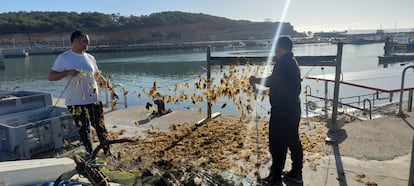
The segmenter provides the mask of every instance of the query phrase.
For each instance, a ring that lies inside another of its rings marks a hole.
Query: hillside
[[[268,22],[255,22],[239,20],[233,20],[225,18],[203,14],[179,12],[163,12],[140,16],[122,16],[118,14],[106,14],[95,12],[82,13],[70,12],[12,12],[0,14],[0,45],[34,45],[36,44],[61,46],[69,42],[67,34],[76,29],[84,30],[91,33],[94,45],[123,44],[133,44],[148,43],[171,42],[206,41],[227,40],[250,39],[265,39],[272,38],[278,25],[283,25],[282,34],[294,36],[302,36],[302,34],[296,32],[290,23]]]

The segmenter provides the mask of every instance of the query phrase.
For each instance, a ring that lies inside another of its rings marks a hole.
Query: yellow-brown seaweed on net
[[[81,83],[82,85],[83,80],[82,82],[82,78],[80,78],[76,81],[75,82],[75,87],[78,87]]]
[[[146,133],[146,137],[134,143],[113,145],[120,151],[115,155],[119,162],[110,162],[108,166],[111,170],[132,170],[131,166],[136,170],[151,167],[170,169],[176,167],[190,167],[194,170],[208,170],[214,172],[218,172],[223,170],[232,169],[239,175],[246,176],[248,171],[254,169],[257,153],[261,160],[270,160],[270,156],[266,149],[268,143],[268,131],[266,126],[259,126],[259,137],[263,148],[258,151],[256,147],[256,135],[254,130],[248,130],[249,114],[253,113],[254,98],[255,94],[249,83],[249,78],[252,72],[252,66],[248,65],[244,68],[232,66],[225,69],[229,70],[225,75],[227,79],[219,77],[220,81],[214,84],[212,79],[211,90],[206,90],[207,80],[204,76],[194,82],[194,92],[184,89],[189,89],[192,82],[188,82],[183,86],[179,83],[168,89],[168,94],[161,93],[167,104],[190,101],[194,104],[209,99],[213,105],[221,98],[229,98],[226,104],[221,101],[221,108],[227,108],[232,102],[241,114],[240,118],[231,118],[223,116],[197,128],[190,124],[171,124],[171,131],[162,131],[152,126]],[[310,166],[317,166],[320,159],[323,155],[324,130],[320,129],[311,134],[301,133],[301,138],[305,151],[305,161]],[[144,88],[138,96],[150,95],[154,97],[158,92],[158,83],[154,82],[151,93],[146,93]],[[108,136],[115,139],[127,131],[119,131]],[[148,102],[145,107],[148,111],[152,108],[152,104]],[[262,102],[269,94],[265,92],[260,98]],[[202,108],[197,108],[198,114],[202,114]],[[260,68],[256,67],[254,73],[259,73]],[[140,125],[136,121],[134,125]]]
[[[191,97],[192,103],[195,104],[198,102],[198,94],[197,96],[195,92]]]
[[[148,112],[152,107],[152,104],[148,102],[147,102],[145,107]]]
[[[88,89],[89,90],[93,88],[93,87],[92,83],[88,83],[87,87]]]
[[[201,102],[199,103],[204,102],[204,99],[202,95],[198,95],[197,98],[197,102]]]
[[[182,102],[183,102],[187,100],[188,99],[188,95],[183,91],[180,92],[179,101]]]
[[[231,119],[226,118],[216,121],[212,121],[198,128],[193,125],[187,124],[179,124],[171,125],[171,132],[163,132],[153,127],[147,131],[148,136],[132,144],[121,144],[119,147],[120,154],[115,156],[120,156],[119,161],[122,163],[116,163],[110,162],[109,168],[119,170],[126,170],[132,165],[136,166],[140,169],[148,167],[164,167],[170,169],[175,167],[173,166],[191,168],[195,171],[205,170],[209,170],[217,173],[223,170],[230,169],[234,169],[237,175],[247,175],[248,171],[254,168],[254,164],[255,158],[252,158],[255,147],[255,138],[246,140],[247,133],[247,126],[243,123],[241,124]],[[261,153],[262,158],[269,158],[269,154]],[[268,131],[261,128],[260,133]],[[238,162],[244,165],[242,169]],[[135,158],[127,158],[126,153],[130,157]]]
[[[154,80],[152,89],[155,91],[159,90],[158,89],[158,83],[159,82],[155,81]]]
[[[189,89],[190,87],[190,86],[189,82],[186,82],[184,86],[185,88]]]
[[[89,120],[90,120],[90,113],[88,108],[84,108],[85,117]],[[80,109],[81,111],[81,107],[77,107]]]
[[[195,82],[194,85],[194,90],[201,89],[201,86],[199,82]]]
[[[105,126],[105,121],[102,117],[99,121],[99,125],[101,126]]]
[[[147,96],[148,94],[148,97],[152,97],[156,92],[156,90],[152,89],[148,92]]]
[[[178,83],[174,85],[174,89],[173,92],[178,92],[179,89],[181,85]]]

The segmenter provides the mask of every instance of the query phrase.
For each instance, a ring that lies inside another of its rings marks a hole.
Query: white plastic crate
[[[37,154],[62,148],[65,140],[69,142],[79,139],[78,134],[78,129],[74,124],[72,116],[66,108],[56,107],[47,107],[44,108],[11,114],[0,116],[0,153],[4,153],[13,154],[21,159],[28,159]]]
[[[37,92],[27,91],[10,91],[6,92],[0,92],[0,115],[4,115],[19,112],[47,107],[51,106],[52,104],[52,98],[50,93]]]

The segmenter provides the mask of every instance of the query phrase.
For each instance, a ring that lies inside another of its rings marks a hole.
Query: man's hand
[[[60,72],[59,72],[52,70],[49,72],[48,79],[50,81],[57,81],[67,76],[75,76],[79,74],[80,72],[79,70],[75,69],[71,70],[68,70]]]
[[[71,69],[73,70],[68,70],[67,72],[67,76],[75,76],[79,74],[80,72],[80,71],[76,69]]]

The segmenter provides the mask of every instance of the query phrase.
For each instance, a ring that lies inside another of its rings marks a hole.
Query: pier
[[[104,42],[100,40],[98,45],[92,43],[89,47],[89,52],[95,53],[102,52],[133,51],[167,50],[186,50],[184,49],[193,50],[205,50],[205,46],[210,46],[212,50],[214,49],[221,50],[225,49],[232,50],[242,49],[246,47],[270,47],[273,38],[267,39],[234,40],[201,41],[183,42],[176,41],[172,42],[166,41],[162,42],[142,43],[113,43],[101,44]],[[332,32],[334,33],[326,32],[316,33],[310,37],[292,38],[295,44],[329,43],[335,44],[339,43],[360,45],[362,44],[379,43],[386,42],[386,39],[391,37],[403,35],[409,37],[414,37],[414,32],[388,33],[351,34],[348,34],[344,32]],[[1,46],[5,58],[22,57],[30,55],[58,54],[71,48],[54,45],[28,46],[26,47],[21,47]],[[407,57],[402,56],[394,57],[389,57],[385,56],[380,58],[381,61],[394,61],[407,60]],[[412,56],[408,59],[413,59]]]
[[[188,42],[169,42],[151,43],[129,44],[122,44],[100,45],[93,45],[89,46],[88,52],[94,53],[105,52],[135,51],[143,51],[166,50],[205,50],[205,46],[209,46],[213,48],[217,48],[219,50],[224,50],[228,46],[232,47],[228,49],[234,50],[242,48],[251,47],[256,47],[258,43],[271,43],[273,39],[264,39],[262,40],[239,40],[217,41],[210,41]],[[71,48],[66,47],[46,46],[41,48],[37,47],[15,48],[3,48],[3,53],[5,58],[24,57],[30,55],[58,54],[70,49]]]

